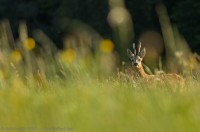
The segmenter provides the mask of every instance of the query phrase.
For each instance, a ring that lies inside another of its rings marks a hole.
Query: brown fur
[[[177,84],[182,86],[184,82],[184,78],[179,75],[175,73],[166,74],[150,75],[146,73],[142,65],[142,61],[144,56],[145,56],[146,51],[145,48],[141,51],[140,52],[141,44],[142,43],[139,43],[138,50],[135,49],[135,44],[133,44],[134,53],[132,53],[128,48],[127,51],[128,56],[132,62],[133,66],[132,71],[136,71],[134,72],[130,72],[128,73],[133,73],[132,77],[133,76],[138,76],[138,74],[140,78],[146,81],[151,83],[152,81],[155,82],[168,83],[174,85],[172,84]],[[127,76],[131,77],[130,75]]]

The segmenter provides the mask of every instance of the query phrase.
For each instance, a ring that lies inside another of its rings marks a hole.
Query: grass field
[[[58,76],[51,71],[50,77],[46,76],[46,81],[43,79],[39,79],[33,76],[23,79],[20,74],[11,70],[7,73],[7,77],[2,77],[0,85],[0,101],[1,109],[0,124],[1,130],[28,131],[69,131],[86,132],[91,131],[100,132],[104,131],[111,132],[126,132],[133,131],[142,132],[146,131],[150,132],[177,131],[175,132],[192,131],[200,131],[199,121],[200,121],[199,115],[200,107],[200,79],[197,75],[197,78],[189,77],[185,78],[185,84],[181,89],[183,90],[172,91],[177,84],[161,85],[150,82],[136,82],[126,81],[123,79],[119,79],[115,76],[105,77],[100,77],[95,74],[94,70],[87,71],[80,67],[79,66],[70,71],[63,70],[63,76]],[[26,69],[28,67],[22,67]]]
[[[121,66],[123,71],[126,65],[123,61],[122,66],[117,65],[117,55],[114,49],[114,44],[109,40],[103,40],[98,49],[93,49],[94,53],[90,52],[88,45],[83,45],[91,42],[87,35],[80,42],[83,46],[70,48],[66,46],[62,51],[56,50],[51,40],[40,31],[37,32],[34,39],[28,37],[26,24],[22,23],[19,29],[19,40],[13,40],[8,23],[1,23],[0,26],[0,104],[0,131],[21,131],[25,132],[34,131],[64,131],[87,132],[182,132],[199,132],[200,128],[199,124],[200,120],[200,76],[198,72],[191,73],[190,69],[199,68],[199,63],[194,58],[179,56],[178,60],[172,61],[174,67],[178,62],[184,72],[184,85],[180,87],[175,81],[166,83],[152,82],[147,82],[142,80],[136,81],[128,81],[124,78],[118,78],[116,68]],[[169,27],[163,27],[163,32],[166,28],[166,34],[163,34],[169,49],[175,49],[169,46],[173,42],[169,38],[173,37],[173,33],[168,32]],[[74,43],[68,37],[69,45]],[[166,58],[171,61],[173,58]],[[181,40],[181,44],[186,42]],[[171,54],[176,51],[170,51]]]

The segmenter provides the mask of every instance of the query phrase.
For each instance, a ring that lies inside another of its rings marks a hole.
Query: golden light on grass
[[[21,78],[16,76],[15,77],[12,81],[12,87],[11,85],[12,91],[15,91],[21,93],[25,92],[26,88],[27,88],[25,84]]]
[[[107,39],[103,39],[105,40],[101,41],[100,46],[100,50],[105,53],[111,53],[114,49],[114,44],[111,40]]]
[[[39,85],[40,87],[45,88],[47,84],[47,80],[44,72],[41,72],[39,69],[37,72],[33,74],[35,80]]]
[[[3,70],[0,70],[0,79],[5,79],[5,74]]]
[[[36,43],[34,39],[32,38],[27,38],[24,43],[24,48],[29,51],[33,50],[35,47]]]
[[[21,63],[22,57],[23,59],[22,54],[20,50],[15,50],[11,52],[11,56],[9,57],[11,57],[11,61],[14,62],[19,63],[20,61]]]
[[[198,63],[195,57],[191,55],[190,57],[189,55],[189,68],[192,69],[196,69],[198,67]]]
[[[68,63],[71,63],[75,60],[76,56],[76,51],[70,48],[68,49],[66,49],[61,55],[62,60]]]

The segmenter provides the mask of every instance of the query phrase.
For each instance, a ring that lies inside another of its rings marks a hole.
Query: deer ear
[[[128,50],[127,48],[127,56],[131,59],[133,56],[134,58],[134,55],[129,48]]]
[[[145,48],[141,50],[143,51],[140,52],[140,57],[143,58],[144,58],[144,57],[146,53],[146,49]]]

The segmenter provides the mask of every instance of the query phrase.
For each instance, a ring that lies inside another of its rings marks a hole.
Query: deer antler
[[[134,55],[136,55],[135,43],[133,43],[133,47]]]
[[[182,88],[182,86],[184,83],[184,79],[180,76],[179,75],[174,73],[168,74],[154,75],[150,75],[144,70],[143,66],[146,67],[146,66],[142,64],[142,61],[146,53],[146,49],[145,48],[141,49],[141,43],[140,40],[137,46],[136,46],[134,42],[133,44],[134,56],[133,53],[132,54],[131,50],[127,49],[127,54],[131,61],[131,63],[133,66],[135,71],[143,78],[148,81],[154,81],[152,80],[158,81],[160,80],[161,82],[166,81],[170,83],[173,82],[176,84],[178,83]]]
[[[137,55],[139,55],[141,47],[141,42],[139,42],[138,47],[138,51]]]

